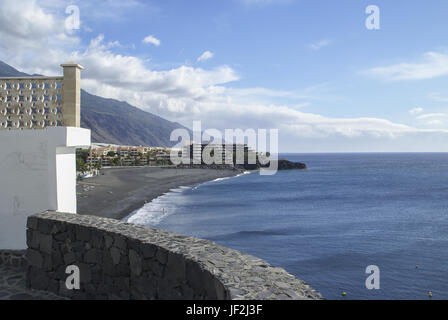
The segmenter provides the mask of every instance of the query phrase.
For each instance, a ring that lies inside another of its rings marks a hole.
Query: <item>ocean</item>
[[[448,299],[448,153],[376,153],[352,154],[282,154],[281,158],[307,163],[308,170],[279,171],[275,176],[262,176],[257,173],[244,174],[237,177],[208,182],[197,186],[179,188],[148,203],[129,218],[129,222],[144,224],[178,233],[207,239],[217,243],[261,258],[273,265],[282,267],[292,274],[304,280],[328,299],[429,299],[428,293],[432,292],[432,299]],[[365,283],[368,275],[365,268],[370,265],[378,266],[380,273],[380,289],[367,289]],[[344,298],[342,292],[348,293]]]

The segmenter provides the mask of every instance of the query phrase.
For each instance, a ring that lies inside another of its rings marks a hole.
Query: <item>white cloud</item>
[[[444,113],[429,113],[427,114],[423,114],[418,116],[417,119],[421,119],[436,118],[445,117],[448,115]]]
[[[374,77],[382,78],[388,80],[418,80],[429,79],[448,75],[448,53],[426,52],[419,62],[408,63],[408,62],[401,63],[383,67],[377,67],[361,72],[367,75]]]
[[[265,98],[265,97],[282,98],[286,97],[305,98],[305,95],[301,95],[297,93],[292,91],[280,90],[274,90],[266,88],[258,87],[252,88],[230,88],[226,91],[233,96],[238,97],[249,97],[259,96]]]
[[[189,125],[196,119],[203,120],[207,126],[221,129],[237,127],[246,128],[281,128],[285,132],[290,132],[299,137],[318,137],[322,138],[334,135],[348,138],[362,136],[391,137],[408,132],[415,132],[414,128],[382,119],[368,118],[330,118],[315,114],[301,112],[290,106],[258,103],[248,103],[247,96],[261,95],[280,96],[289,96],[294,94],[287,91],[278,91],[262,88],[231,89],[224,86],[240,78],[231,67],[224,66],[210,70],[185,66],[165,71],[153,71],[145,67],[143,61],[136,57],[115,55],[95,39],[85,53],[72,56],[73,60],[87,67],[83,73],[83,84],[85,88],[96,94],[127,101],[144,109],[183,123]]]
[[[325,39],[318,42],[314,43],[308,45],[308,47],[316,51],[320,50],[320,49],[329,45],[333,42],[332,41]]]
[[[443,121],[435,119],[431,120],[430,120],[426,122],[426,124],[432,126],[436,126],[443,125],[444,123]]]
[[[142,42],[148,44],[152,44],[156,46],[160,46],[161,43],[159,39],[158,39],[152,35],[149,35],[143,39]]]
[[[80,40],[75,37],[68,37],[65,33],[65,24],[64,20],[46,12],[32,0],[24,0],[19,2],[12,0],[3,0],[0,11],[0,37],[3,41],[0,41],[0,47],[4,50],[6,54],[14,54],[15,51],[34,50],[40,50],[40,48],[55,45],[58,41],[58,46],[76,43]]]
[[[409,113],[412,115],[416,115],[421,113],[425,110],[423,108],[419,107],[411,109],[410,108]]]
[[[198,62],[205,61],[211,59],[214,55],[215,54],[211,52],[207,50],[208,51],[203,52],[201,56],[200,57],[199,56],[197,60]]]
[[[50,13],[40,6],[33,0],[24,0],[19,2],[12,0],[3,0],[0,10],[0,53],[0,59],[5,60],[17,67],[21,67],[23,71],[42,74],[52,73],[56,70],[59,72],[58,64],[54,61],[60,62],[62,57],[66,56],[66,52],[78,46],[81,40],[78,37],[65,34],[65,16],[58,16]],[[50,62],[54,66],[50,69],[46,68]],[[62,58],[62,62],[68,61]]]
[[[446,124],[448,119],[448,114],[444,113],[428,113],[424,114],[421,114],[416,117],[417,121],[418,120],[424,125],[428,127],[436,128]]]
[[[1,31],[4,35],[8,35],[22,39],[30,39],[44,35],[53,32],[57,32],[57,21],[52,15],[44,12],[41,8],[37,6],[35,1],[25,1],[25,3],[17,3],[17,1],[5,0],[2,3],[2,9],[0,12],[0,21]]]

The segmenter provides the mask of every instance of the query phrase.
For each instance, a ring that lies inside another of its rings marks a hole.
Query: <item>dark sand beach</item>
[[[142,207],[145,203],[150,201],[174,188],[182,186],[189,186],[224,177],[235,176],[241,171],[233,170],[195,169],[183,169],[152,167],[131,167],[127,168],[118,168],[102,169],[101,175],[78,182],[77,191],[78,213],[85,215],[91,215],[117,219],[121,219],[125,217],[135,210]]]

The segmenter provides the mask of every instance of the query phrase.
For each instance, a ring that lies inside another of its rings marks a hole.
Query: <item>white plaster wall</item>
[[[76,213],[76,164],[75,157],[76,147],[88,147],[90,143],[90,130],[78,128],[64,127],[57,127],[41,130],[0,130],[0,249],[26,249],[26,220],[29,215],[49,210],[53,210],[63,212]]]
[[[77,213],[76,188],[76,153],[74,152],[72,147],[58,147],[56,150],[56,173],[57,188],[56,192],[57,198],[57,211],[69,213]]]

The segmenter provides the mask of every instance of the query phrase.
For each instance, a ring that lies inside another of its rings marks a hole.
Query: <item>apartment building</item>
[[[215,159],[220,159],[222,164],[231,164],[235,162],[238,158],[238,154],[241,155],[242,159],[256,159],[256,152],[250,148],[245,144],[221,144],[205,143],[199,144],[191,144],[185,145],[182,151],[184,156],[194,163],[209,163]],[[209,148],[206,150],[213,150],[210,157],[210,152],[205,152],[205,156],[204,151],[207,146]],[[204,159],[203,155],[206,157]]]

